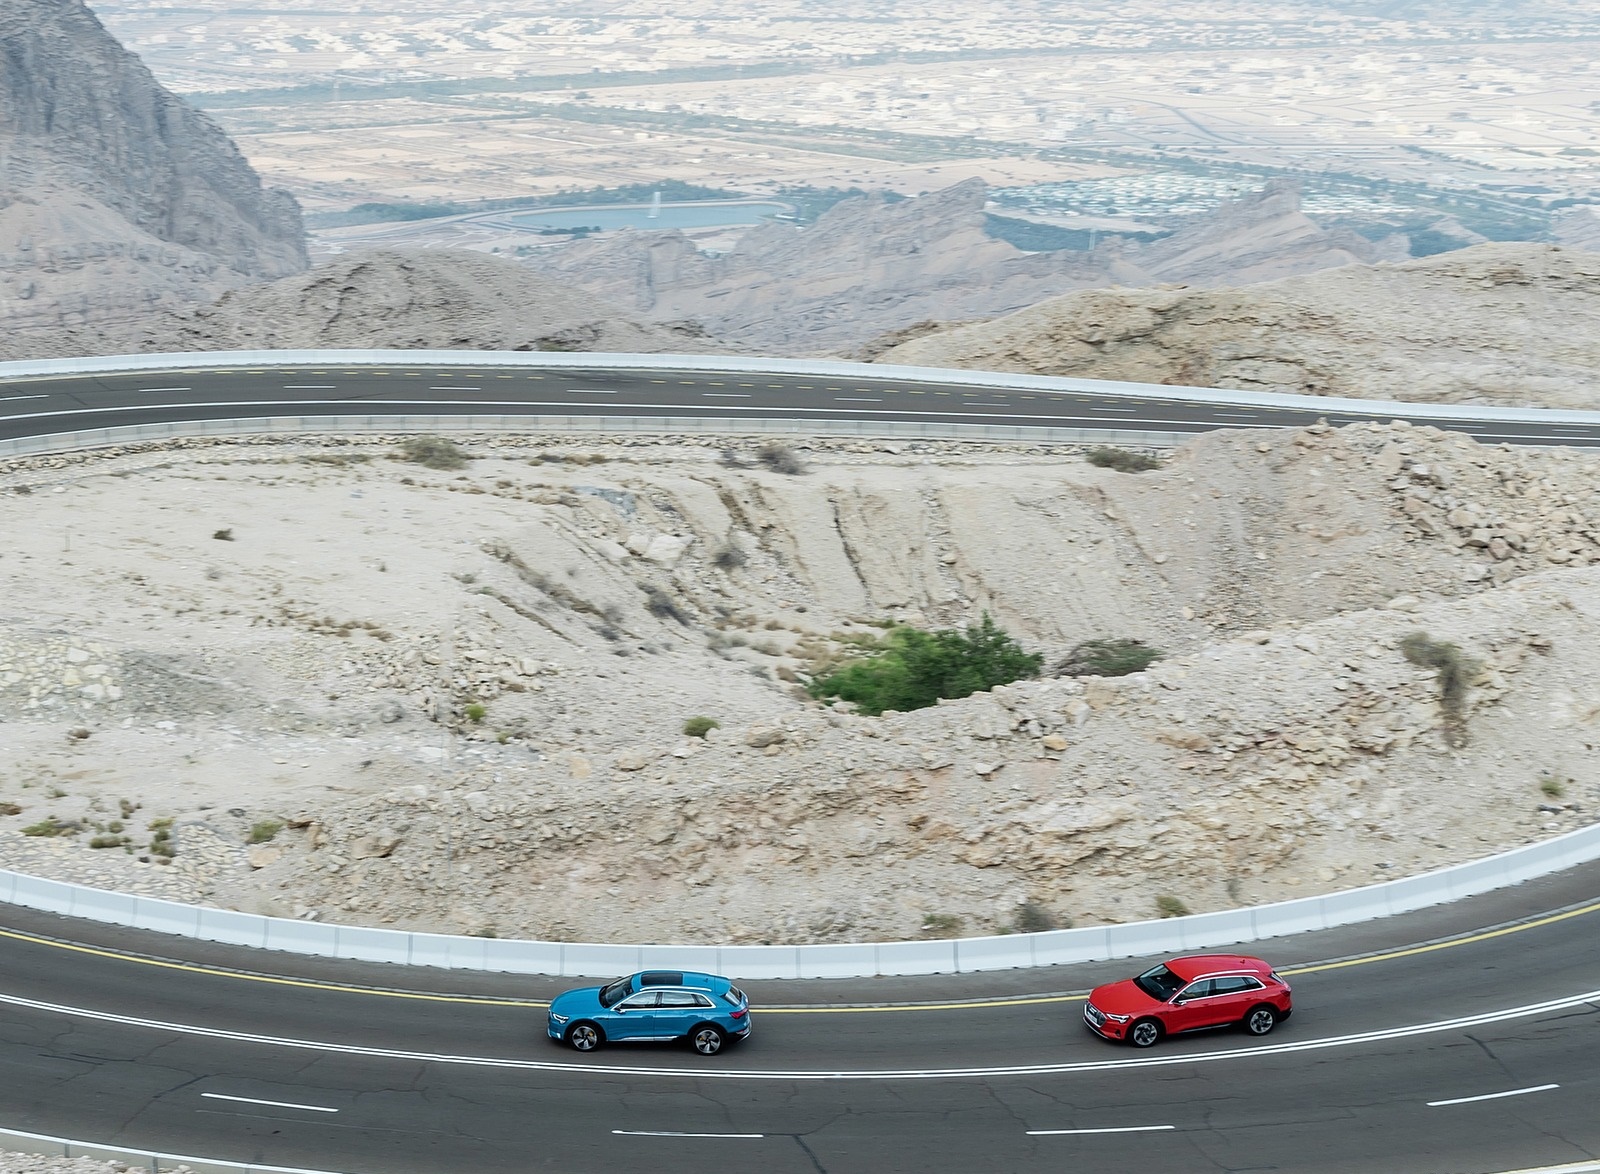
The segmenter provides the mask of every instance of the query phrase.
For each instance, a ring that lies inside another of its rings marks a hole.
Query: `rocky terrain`
[[[1382,250],[1352,233],[1324,230],[1300,211],[1297,189],[1277,182],[1148,245],[1110,238],[1095,251],[1023,252],[985,233],[986,186],[972,179],[928,196],[894,202],[872,196],[843,201],[806,227],[774,222],[751,229],[724,255],[705,254],[680,232],[625,233],[563,247],[530,259],[540,270],[649,319],[699,321],[712,336],[734,338],[753,351],[800,355],[854,350],[884,333],[928,320],[957,321],[1006,314],[1065,291],[1108,286],[1141,286],[1172,282],[1237,285],[1379,258]]]
[[[93,328],[62,329],[0,343],[0,358],[38,358],[80,354],[158,353],[247,349],[387,348],[526,351],[693,352],[733,349],[715,343],[694,326],[645,323],[586,294],[548,280],[511,261],[463,249],[414,252],[375,251],[338,259],[301,274],[229,292],[210,305]]]
[[[1600,799],[1593,768],[1600,701],[1600,460],[1568,451],[1511,451],[1428,429],[1379,426],[1204,436],[1144,475],[1096,469],[1070,448],[810,441],[799,451],[810,471],[789,477],[695,439],[479,437],[461,470],[422,467],[384,440],[182,444],[12,462],[1,470],[0,720],[8,748],[0,785],[0,858],[26,871],[286,916],[453,931],[585,940],[830,941],[1126,920],[1328,891],[1465,860],[1589,822]],[[798,683],[870,643],[888,620],[947,627],[989,612],[1052,667],[1083,638],[1133,636],[1167,651],[1148,671],[1122,678],[1041,678],[924,710],[873,719],[806,699]],[[1417,631],[1456,644],[1475,662],[1459,719],[1444,712],[1434,674],[1407,661],[1399,642]],[[695,715],[720,723],[703,739],[681,732]]]
[[[1553,244],[1488,244],[1397,264],[1354,265],[1232,289],[1177,288],[1093,290],[1064,295],[992,321],[923,332],[876,355],[879,362],[1376,399],[1588,409],[1600,408],[1600,254]]]
[[[298,205],[284,192],[267,190],[228,137],[206,117],[160,86],[139,60],[115,41],[81,0],[11,0],[0,9],[0,320],[8,336],[74,325],[98,327],[160,308],[205,300],[235,285],[299,272],[307,263]]]

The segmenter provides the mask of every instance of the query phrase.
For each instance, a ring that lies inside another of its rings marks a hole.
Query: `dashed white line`
[[[48,393],[38,393],[34,394],[0,397],[0,402],[7,402],[40,398],[48,398]]]
[[[1176,1126],[1169,1124],[1156,1125],[1052,1130],[1026,1130],[1026,1136],[1057,1136],[1134,1133],[1175,1130]]]
[[[1517,1096],[1558,1089],[1561,1085],[1554,1083],[1474,1096],[1426,1102],[1428,1107],[1440,1107],[1471,1103]]]
[[[611,389],[598,389],[570,388],[565,390],[567,394],[617,395],[618,391]]]
[[[643,1131],[615,1129],[611,1131],[614,1135],[627,1136],[714,1139],[762,1139],[766,1135],[757,1133],[705,1133],[662,1131]]]
[[[199,1095],[204,1098],[282,1108],[295,1109],[327,1113],[338,1113],[339,1109],[329,1107],[260,1099],[208,1092],[204,1092]]]
[[[481,388],[476,386],[433,386],[428,390],[435,391],[455,392],[460,391],[472,391],[481,390]]]
[[[336,385],[283,385],[283,390],[337,390]]]
[[[193,390],[188,387],[160,387],[158,388],[141,388],[135,389],[141,393],[156,393],[179,392],[187,392]]]
[[[877,403],[882,402],[882,399],[859,397],[835,397],[835,402],[844,403]]]

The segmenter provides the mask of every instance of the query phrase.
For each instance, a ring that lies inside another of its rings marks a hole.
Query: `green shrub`
[[[50,817],[21,829],[22,834],[29,837],[42,838],[54,837],[71,834],[78,829],[73,825],[64,823],[52,817]]]
[[[89,842],[90,849],[105,849],[123,847],[128,843],[126,837],[118,835],[101,834],[93,837]]]
[[[955,629],[927,632],[903,626],[890,631],[881,649],[812,682],[807,690],[816,698],[834,697],[855,703],[861,712],[877,716],[886,710],[906,711],[933,705],[940,699],[958,698],[1037,674],[1042,658],[1023,649],[985,613],[980,624],[964,631]]]
[[[252,825],[247,842],[252,845],[270,842],[283,829],[284,825],[280,820],[269,819],[256,822]]]
[[[475,723],[481,723],[487,714],[487,710],[485,705],[479,702],[474,702],[466,706],[465,710],[465,714],[468,719]]]
[[[150,821],[148,826],[153,835],[147,849],[151,854],[169,859],[175,855],[176,847],[172,840],[172,830],[173,820],[170,816]]]
[[[1560,778],[1547,772],[1541,775],[1539,786],[1542,794],[1550,798],[1561,798],[1564,794],[1564,787]]]
[[[1172,895],[1159,895],[1155,901],[1156,908],[1160,918],[1168,918],[1188,916],[1190,911],[1183,901]]]
[[[936,913],[924,915],[921,931],[924,938],[938,940],[958,937],[962,927],[962,919],[954,915]]]
[[[1163,655],[1161,651],[1134,639],[1118,638],[1083,641],[1075,646],[1056,671],[1057,676],[1120,676],[1141,671]]]
[[[1111,447],[1103,446],[1091,450],[1086,455],[1086,461],[1098,467],[1109,468],[1119,472],[1136,473],[1160,468],[1162,463],[1159,458],[1149,454]]]
[[[401,459],[438,470],[450,470],[464,468],[470,459],[456,444],[447,439],[430,435],[408,437],[400,446],[398,453]]]
[[[686,720],[682,728],[682,733],[687,736],[700,738],[704,739],[711,729],[720,728],[720,723],[714,719],[702,716],[696,716]]]
[[[1463,653],[1460,648],[1449,642],[1437,641],[1420,631],[1409,634],[1400,641],[1400,649],[1408,663],[1435,671],[1440,692],[1440,703],[1444,718],[1444,732],[1447,743],[1453,746],[1465,745],[1466,698],[1469,682],[1480,670],[1481,664]]]

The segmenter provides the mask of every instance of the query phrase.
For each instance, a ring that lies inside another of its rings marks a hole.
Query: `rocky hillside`
[[[113,330],[70,332],[51,341],[57,350],[87,353],[156,353],[206,350],[351,348],[603,351],[618,352],[693,352],[720,349],[695,328],[645,324],[591,296],[544,278],[509,260],[464,250],[432,250],[416,252],[371,252],[340,258],[293,277],[229,292],[208,307],[158,315]]]
[[[1600,406],[1600,254],[1559,246],[1507,243],[1483,245],[1399,264],[1355,265],[1247,287],[1092,290],[1066,295],[996,320],[928,332],[879,353],[879,362],[1364,398],[1593,409]]]
[[[298,273],[307,264],[298,205],[284,192],[264,190],[258,177],[224,133],[209,119],[160,86],[141,62],[116,42],[81,0],[8,0],[0,9],[0,323],[8,334],[75,324],[103,325],[157,307],[191,303],[249,281]]]
[[[851,350],[884,333],[927,320],[965,320],[1007,313],[1069,290],[1108,286],[1255,281],[1375,259],[1374,247],[1353,234],[1325,231],[1300,212],[1297,190],[1277,183],[1149,245],[1110,239],[1095,251],[1024,253],[984,232],[987,187],[975,179],[927,196],[894,202],[872,196],[843,201],[807,227],[772,222],[749,231],[726,255],[703,255],[681,232],[627,233],[564,247],[534,259],[544,271],[651,319],[700,321],[710,333],[767,353],[810,354]]]
[[[471,442],[469,467],[438,471],[396,458],[391,442],[205,444],[16,462],[2,470],[0,705],[11,766],[0,782],[0,849],[15,868],[297,917],[575,939],[830,940],[992,930],[1046,916],[1086,923],[1151,917],[1164,897],[1198,911],[1343,887],[1481,855],[1593,819],[1600,684],[1600,460],[1568,452],[1506,451],[1425,428],[1324,428],[1203,437],[1145,475],[1095,469],[1070,449],[816,441],[801,451],[811,471],[786,477],[697,441],[512,436]],[[807,700],[796,684],[871,640],[884,618],[943,627],[989,611],[1051,665],[1085,637],[1136,636],[1168,652],[1151,670],[1121,679],[1041,679],[914,713],[871,719]],[[1417,630],[1458,645],[1476,664],[1458,726],[1441,709],[1437,681],[1399,648]],[[96,534],[61,545],[67,518],[96,517]],[[681,732],[694,715],[721,723],[703,740]]]

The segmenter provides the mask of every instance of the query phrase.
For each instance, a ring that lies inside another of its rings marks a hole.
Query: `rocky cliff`
[[[712,333],[766,351],[801,355],[852,350],[878,335],[928,320],[959,321],[1005,314],[1066,291],[1115,285],[1137,286],[1176,281],[1200,284],[1258,281],[1376,258],[1371,245],[1352,234],[1327,232],[1299,211],[1298,190],[1280,183],[1233,203],[1166,239],[1143,246],[1113,238],[1096,250],[1024,253],[984,232],[987,187],[977,179],[923,197],[893,202],[875,196],[842,201],[808,228],[773,222],[751,230],[724,256],[703,255],[683,233],[627,233],[549,253],[538,262],[544,270],[654,319],[697,319]]]
[[[1487,244],[1400,264],[1356,265],[1239,289],[1114,289],[1071,293],[995,321],[928,333],[882,352],[880,362],[1366,398],[1578,408],[1600,407],[1595,381],[1600,366],[1600,254],[1548,244]]]
[[[230,291],[211,304],[191,309],[153,313],[103,327],[37,331],[17,340],[0,339],[0,358],[40,358],[80,354],[158,353],[244,349],[299,349],[342,348],[589,351],[648,353],[726,350],[692,327],[674,327],[640,322],[611,305],[543,277],[509,260],[469,251],[429,250],[409,253],[385,251],[352,255],[280,280]]]
[[[81,0],[8,0],[0,9],[0,320],[9,332],[109,321],[145,310],[202,299],[254,279],[279,277],[303,270],[307,263],[298,205],[284,192],[264,190],[259,178],[225,134],[211,121],[162,87],[138,59],[116,43]]]

